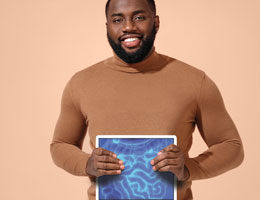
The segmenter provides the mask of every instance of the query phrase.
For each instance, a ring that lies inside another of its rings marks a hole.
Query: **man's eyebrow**
[[[138,10],[133,12],[134,15],[142,13],[145,13],[145,10]]]
[[[110,16],[112,17],[119,16],[123,16],[123,14],[121,13],[114,13]]]
[[[142,13],[145,13],[145,11],[143,10],[137,10],[133,12],[133,16],[134,15]],[[120,16],[122,17],[124,15],[121,13],[113,13],[111,16],[111,17]]]

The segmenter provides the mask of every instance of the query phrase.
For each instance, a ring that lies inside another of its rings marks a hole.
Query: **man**
[[[178,146],[171,145],[158,152],[158,156],[151,160],[151,165],[155,171],[164,172],[168,171],[174,173],[178,179],[178,200],[187,200],[192,199],[191,186],[191,181],[213,177],[225,172],[239,165],[243,159],[243,152],[242,143],[235,126],[225,108],[219,91],[211,79],[203,72],[178,60],[156,53],[154,47],[154,40],[159,28],[159,18],[156,14],[156,8],[153,0],[112,0],[107,2],[106,8],[107,26],[107,34],[108,40],[114,52],[114,56],[81,71],[75,74],[68,83],[63,93],[61,111],[55,130],[54,136],[51,146],[51,154],[56,165],[75,175],[88,176],[93,183],[88,191],[90,200],[95,199],[95,181],[98,176],[120,174],[125,167],[123,161],[118,159],[114,153],[107,150],[95,147],[95,136],[101,134],[137,134],[176,135],[178,139]],[[196,125],[209,149],[195,158],[189,158],[188,153],[192,144],[192,134]],[[90,155],[81,150],[84,137],[89,128],[90,142],[93,150]]]

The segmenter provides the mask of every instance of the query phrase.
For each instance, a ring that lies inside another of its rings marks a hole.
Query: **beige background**
[[[86,200],[87,181],[85,177],[75,177],[54,166],[49,153],[49,146],[60,108],[60,100],[63,89],[70,77],[77,71],[112,55],[111,50],[106,39],[104,8],[106,0],[44,0],[0,0],[0,67],[1,71],[0,86],[1,95],[0,102],[1,119],[0,134],[0,189],[0,200],[35,200],[58,199],[69,200],[73,199]],[[259,132],[260,72],[260,0],[199,0],[193,1],[157,0],[158,13],[161,18],[161,27],[156,42],[157,51],[179,59],[205,71],[216,83],[220,89],[224,98],[227,109],[238,127],[245,147],[245,160],[240,167],[221,176],[209,180],[195,181],[193,187],[195,199],[204,200],[234,199],[238,200],[255,199],[259,196],[258,191],[260,164],[258,152],[260,136]],[[191,155],[196,155],[207,148],[196,131]],[[84,146],[88,150],[88,141]]]

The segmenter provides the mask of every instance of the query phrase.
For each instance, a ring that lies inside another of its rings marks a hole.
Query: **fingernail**
[[[158,152],[158,156],[159,155],[163,152]]]
[[[120,174],[121,174],[121,170],[117,170],[117,173]]]
[[[122,165],[121,164],[120,169],[124,169],[125,167],[126,166]]]
[[[154,166],[153,168],[154,172],[156,170]]]
[[[113,154],[113,157],[116,158],[118,156],[115,154]]]
[[[123,164],[123,161],[121,160],[120,159],[119,164]]]
[[[154,160],[151,160],[150,164],[151,162],[151,165],[154,165]]]

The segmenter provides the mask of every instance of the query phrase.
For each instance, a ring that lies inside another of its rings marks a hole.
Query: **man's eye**
[[[143,16],[136,16],[135,19],[137,21],[141,21],[145,20],[145,17]]]
[[[118,23],[122,22],[122,19],[120,18],[115,18],[117,19],[113,19],[113,23]]]

